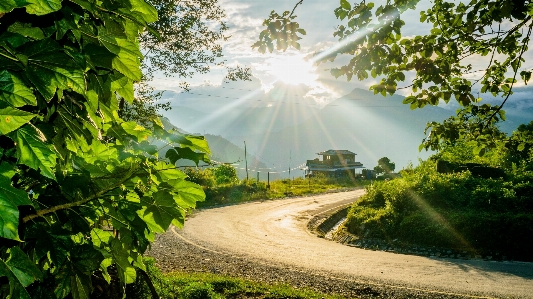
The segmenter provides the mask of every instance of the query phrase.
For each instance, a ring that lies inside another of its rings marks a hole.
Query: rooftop
[[[356,155],[356,154],[348,150],[331,150],[331,149],[326,151],[317,153],[319,155]]]

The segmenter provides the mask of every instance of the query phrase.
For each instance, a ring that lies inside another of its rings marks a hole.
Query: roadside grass
[[[270,182],[270,187],[264,181],[259,182],[253,179],[249,180],[243,180],[235,183],[210,186],[204,186],[204,190],[206,194],[206,201],[197,203],[197,208],[203,208],[212,207],[220,205],[234,204],[257,200],[264,200],[320,194],[358,188],[362,188],[370,184],[370,180],[363,180],[339,179],[319,177],[320,178],[302,178],[278,180]]]
[[[419,166],[402,172],[402,178],[376,183],[368,187],[365,195],[350,208],[345,226],[349,232],[364,239],[394,240],[397,244],[416,245],[454,249],[494,259],[515,259],[525,261],[532,261],[533,244],[529,241],[533,238],[533,171],[522,170],[508,171],[507,178],[486,179],[473,176],[469,171],[446,174],[436,172],[436,161],[430,159]]]
[[[269,284],[252,281],[234,277],[208,273],[195,273],[173,272],[164,274],[155,266],[155,262],[153,258],[148,258],[144,261],[147,266],[147,273],[151,280],[160,298],[201,299],[244,298],[270,298],[274,299],[279,298],[291,298],[296,299],[311,298],[340,299],[345,297],[334,295],[330,295],[313,291],[308,289],[298,289],[286,284]],[[151,298],[150,288],[146,284],[139,274],[137,280],[133,285],[128,285],[126,296],[128,298]]]

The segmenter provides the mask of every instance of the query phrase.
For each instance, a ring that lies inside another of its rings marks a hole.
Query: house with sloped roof
[[[321,173],[328,177],[349,177],[354,178],[356,173],[355,170],[359,168],[363,168],[363,164],[359,162],[355,161],[356,154],[348,150],[327,150],[316,154],[322,156],[322,160],[316,158],[313,160],[307,160],[306,177],[311,177]]]

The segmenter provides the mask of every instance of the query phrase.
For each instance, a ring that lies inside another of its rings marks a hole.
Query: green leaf
[[[136,277],[136,273],[135,269],[128,260],[129,256],[129,252],[121,241],[117,239],[113,239],[111,242],[110,251],[117,266],[118,273],[121,280],[126,284],[135,282]]]
[[[95,245],[93,246],[100,247],[101,243],[108,244],[113,237],[113,236],[112,232],[103,230],[98,228],[93,228],[90,233],[92,242]]]
[[[140,0],[128,0],[131,4],[131,8],[127,9],[119,9],[119,12],[130,15],[136,20],[142,19],[146,23],[151,23],[157,21],[158,17],[157,12],[153,6],[144,1]]]
[[[349,2],[346,0],[340,0],[340,4],[343,9],[347,10],[351,10],[351,6]]]
[[[173,197],[173,195],[165,191],[158,191],[153,195],[151,203],[147,198],[141,199],[147,207],[137,213],[146,223],[149,229],[154,232],[161,233],[165,232],[173,221],[177,219],[183,224],[184,213],[177,205]]]
[[[42,175],[55,180],[54,170],[56,163],[56,154],[51,145],[47,144],[44,136],[35,126],[26,125],[9,135],[15,141],[17,150],[16,155],[20,164],[24,164],[36,170],[40,170]]]
[[[33,118],[37,116],[37,115],[14,108],[10,107],[5,107],[7,108],[0,109],[0,134],[4,135],[9,133],[28,123]]]
[[[117,70],[125,76],[134,81],[140,80],[142,75],[140,68],[140,59],[142,56],[138,44],[132,41],[128,40],[124,34],[124,28],[119,25],[116,22],[110,21],[106,23],[106,27],[98,27],[98,39],[102,45],[106,47],[110,52],[116,55],[112,60],[112,67]]]
[[[42,274],[35,264],[30,259],[19,247],[13,247],[8,250],[9,257],[5,264],[10,271],[12,275],[16,277],[18,281],[22,286],[26,287],[33,283],[34,281],[42,279]]]
[[[26,105],[36,105],[36,99],[31,89],[27,87],[25,83],[16,76],[12,74],[6,70],[0,70],[0,101],[3,101],[14,107],[20,107]]]
[[[29,80],[34,84],[36,89],[42,94],[44,98],[48,101],[54,96],[57,89],[67,90],[71,89],[80,94],[85,94],[86,85],[83,70],[77,66],[73,59],[64,53],[59,45],[53,40],[48,38],[43,40],[29,43],[24,53],[28,57],[29,61],[25,73]]]
[[[17,22],[13,24],[8,28],[8,31],[13,33],[17,33],[25,37],[28,37],[34,40],[38,40],[46,38],[42,30],[38,27],[33,27],[29,24],[19,23],[21,22]]]
[[[138,141],[146,140],[151,134],[151,131],[150,131],[134,122],[135,121],[131,121],[129,122],[125,122],[121,124],[121,127],[129,134],[136,137]]]
[[[74,270],[70,275],[70,286],[72,294],[73,299],[88,299],[90,298],[92,282],[91,281],[91,276],[78,270]]]
[[[193,208],[196,206],[196,202],[205,200],[205,194],[202,187],[194,183],[187,181],[183,180],[173,185],[178,191],[178,195],[174,195],[174,199],[179,206],[183,208]]]
[[[31,4],[27,5],[26,7],[26,11],[30,14],[39,15],[43,15],[57,11],[62,8],[61,1],[63,0],[28,0]]]
[[[22,7],[30,3],[24,0],[3,0],[1,1],[0,2],[0,13],[7,13],[16,8]]]
[[[0,166],[0,237],[19,241],[20,239],[18,234],[19,218],[19,212],[17,207],[23,205],[33,205],[27,193],[23,190],[12,187],[11,178],[14,176],[15,172],[10,164],[3,162]]]
[[[185,159],[193,161],[194,161],[197,166],[200,161],[204,161],[209,162],[209,160],[206,154],[204,153],[198,153],[187,147],[182,148],[178,147],[174,147],[174,148],[168,150],[166,153],[165,157],[169,159],[172,164],[175,164],[178,160],[183,159]]]

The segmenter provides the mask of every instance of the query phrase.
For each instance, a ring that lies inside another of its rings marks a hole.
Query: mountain
[[[254,106],[248,102],[239,103],[229,99],[222,102],[211,103],[211,107],[206,108],[201,105],[197,105],[202,111],[194,109],[193,105],[176,107],[166,114],[178,127],[205,135],[219,135],[230,141],[233,145],[247,143],[248,157],[254,156],[263,163],[259,168],[268,167],[271,172],[279,172],[282,177],[288,177],[288,169],[292,169],[291,176],[302,176],[303,172],[300,166],[308,160],[319,157],[315,153],[330,149],[349,150],[357,154],[356,159],[367,168],[373,168],[381,157],[387,157],[396,164],[396,170],[400,170],[410,163],[417,164],[419,158],[426,159],[432,152],[419,152],[418,148],[425,136],[423,132],[428,121],[441,121],[455,114],[455,109],[427,106],[422,109],[411,110],[409,105],[402,104],[404,97],[398,95],[383,97],[367,90],[354,89],[351,93],[331,102],[321,109],[295,97],[284,99],[281,94],[277,102],[270,102],[265,107],[266,99],[261,97],[261,105]],[[507,114],[513,116],[500,127],[509,134],[521,123],[528,123],[533,113],[517,114],[518,108]],[[238,167],[244,168],[243,158],[244,152],[226,161],[241,160]],[[269,95],[269,101],[276,97]]]
[[[403,97],[399,96],[385,97],[377,96],[366,90],[356,89],[351,93],[332,102],[317,113],[298,125],[287,127],[280,131],[259,135],[251,135],[227,138],[234,142],[244,139],[255,154],[270,167],[281,169],[287,169],[290,158],[292,166],[304,163],[309,159],[317,158],[316,153],[330,149],[338,149],[349,150],[357,154],[356,159],[368,168],[372,168],[376,165],[379,158],[387,156],[395,163],[398,171],[410,163],[418,164],[418,158],[427,158],[431,153],[419,152],[418,147],[424,137],[423,132],[428,121],[442,121],[454,113],[440,107],[427,107],[423,109],[411,110],[408,105],[402,104]],[[304,171],[295,171],[296,176],[302,175]]]
[[[250,178],[257,178],[257,171],[260,171],[260,180],[267,180],[267,166],[253,155],[247,152],[245,160],[245,152],[244,148],[238,146],[221,136],[209,134],[203,134],[209,145],[212,155],[210,158],[214,163],[230,163],[237,169],[237,173],[240,179],[246,178],[246,159],[248,163],[248,174]],[[167,118],[163,117],[162,121],[166,129],[172,128],[188,135],[189,133],[175,125]],[[196,166],[194,162],[186,160],[179,160],[177,163],[178,166],[187,166],[194,167]],[[269,176],[271,180],[279,179],[279,175],[273,173]],[[200,162],[199,166],[206,165],[205,163]],[[160,155],[164,156],[165,153],[161,152]]]
[[[211,134],[225,136],[243,136],[261,134],[278,131],[288,127],[298,125],[319,111],[319,107],[314,100],[304,97],[306,91],[303,87],[286,85],[279,83],[270,91],[265,93],[260,89],[253,90],[236,88],[231,85],[223,85],[220,89],[224,88],[224,96],[218,95],[216,89],[210,86],[201,88],[197,91],[187,93],[165,92],[165,100],[169,100],[172,104],[172,110],[163,113],[173,124],[189,132],[204,134]]]

